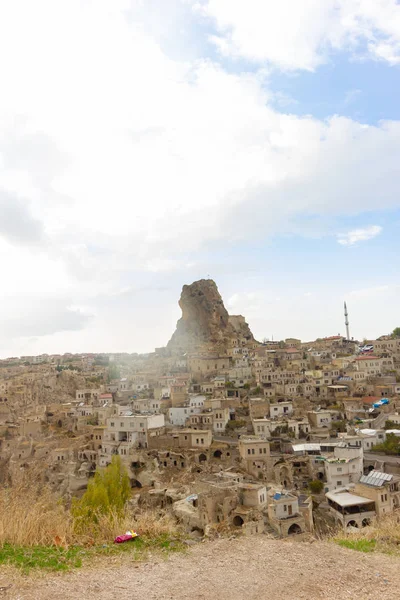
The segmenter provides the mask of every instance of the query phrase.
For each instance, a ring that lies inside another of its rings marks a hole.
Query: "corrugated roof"
[[[393,475],[374,470],[367,475],[363,475],[360,479],[360,483],[361,483],[375,487],[382,487],[386,483],[393,479]]]

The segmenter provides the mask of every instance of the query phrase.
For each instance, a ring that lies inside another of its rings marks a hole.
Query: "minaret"
[[[345,320],[346,332],[346,336],[347,340],[350,340],[349,328],[349,324],[347,306],[345,301],[344,304],[344,312]]]

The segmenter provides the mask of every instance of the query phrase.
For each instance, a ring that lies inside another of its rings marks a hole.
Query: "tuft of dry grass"
[[[130,522],[130,528],[132,528],[143,537],[150,538],[158,538],[168,536],[172,537],[177,535],[179,533],[175,519],[170,514],[158,513],[154,511],[150,511],[146,510],[134,515]]]
[[[351,532],[342,530],[334,535],[333,540],[338,544],[357,549],[364,547],[363,541],[369,547],[381,552],[390,553],[400,553],[400,510],[384,517],[374,519],[369,526]]]
[[[46,487],[37,482],[35,483],[21,480],[12,487],[0,490],[0,545],[7,543],[21,546],[44,545],[65,545],[72,541],[72,518],[61,501]]]

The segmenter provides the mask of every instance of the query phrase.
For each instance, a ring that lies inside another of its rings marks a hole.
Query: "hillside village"
[[[327,524],[358,528],[367,526],[373,517],[388,514],[400,506],[400,457],[396,458],[397,437],[400,445],[400,338],[388,336],[362,344],[346,336],[337,335],[306,342],[293,338],[278,342],[255,340],[243,316],[229,316],[214,281],[202,280],[183,287],[180,304],[183,314],[168,345],[149,354],[70,354],[15,357],[0,361],[0,483],[12,483],[16,473],[41,464],[46,482],[67,500],[82,495],[97,468],[105,467],[117,453],[128,470],[136,506],[170,512],[189,532],[202,535],[214,530],[237,529],[247,534],[267,532],[276,537],[310,534]]]

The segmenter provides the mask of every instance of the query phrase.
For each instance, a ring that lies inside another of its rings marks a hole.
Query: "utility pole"
[[[346,336],[347,340],[350,340],[349,328],[349,324],[347,306],[345,301],[344,304],[344,312],[345,320],[346,332]]]

